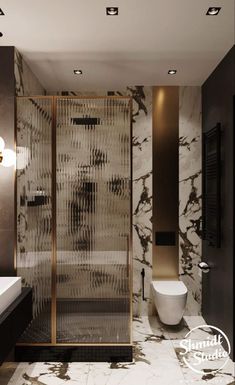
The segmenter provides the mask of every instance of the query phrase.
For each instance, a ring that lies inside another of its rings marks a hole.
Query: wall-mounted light
[[[0,165],[6,167],[10,167],[14,165],[15,165],[16,159],[16,155],[14,151],[10,149],[6,149],[5,147],[5,143],[2,137],[0,137]]]
[[[106,7],[106,15],[110,16],[114,16],[118,15],[118,7]]]
[[[214,16],[218,15],[221,9],[221,7],[210,7],[207,12],[206,15]]]
[[[1,33],[0,31],[0,37],[4,36],[3,35],[2,31]]]
[[[0,137],[0,164],[2,162],[3,158],[3,157],[2,153],[5,147],[5,143],[2,137]]]
[[[0,7],[0,16],[4,16],[5,15],[2,9]]]
[[[178,71],[174,69],[170,69],[168,72],[169,75],[175,75],[177,72]]]

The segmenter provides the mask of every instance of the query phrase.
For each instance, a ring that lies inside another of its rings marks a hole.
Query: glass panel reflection
[[[33,321],[26,331],[20,338],[20,342],[34,343],[35,342],[51,342],[51,221],[52,217],[51,200],[51,180],[52,176],[51,155],[51,127],[52,123],[51,108],[51,99],[39,98],[17,98],[17,168],[16,172],[17,184],[17,275],[23,277],[23,285],[33,287]]]
[[[130,181],[130,100],[124,98],[70,99],[62,98],[57,100],[57,169],[56,173],[57,183],[57,327],[57,342],[106,343],[130,343],[129,243],[130,231],[130,206],[131,202]]]

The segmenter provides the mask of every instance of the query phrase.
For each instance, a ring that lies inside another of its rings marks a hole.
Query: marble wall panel
[[[184,282],[188,289],[188,296],[186,313],[189,315],[198,315],[201,311],[201,278],[198,264],[201,260],[202,252],[201,227],[202,217],[202,200],[201,177],[202,172],[201,157],[201,87],[180,87],[179,118],[179,278]]]
[[[15,49],[14,61],[15,83],[15,90],[16,96],[44,95],[45,94],[45,90],[26,62],[25,61],[20,53]]]

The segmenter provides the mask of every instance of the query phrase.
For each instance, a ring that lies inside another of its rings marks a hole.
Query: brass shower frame
[[[133,304],[132,306],[133,296],[132,292],[133,288],[133,238],[132,223],[133,201],[133,183],[132,146],[133,124],[132,118],[133,112],[133,98],[130,96],[119,96],[115,95],[107,96],[64,96],[62,95],[58,96],[35,95],[31,96],[20,96],[16,97],[16,101],[19,99],[44,99],[51,100],[52,128],[51,138],[52,162],[52,179],[51,183],[52,199],[52,247],[51,270],[51,342],[39,343],[17,343],[17,346],[46,346],[50,347],[59,346],[126,346],[132,346],[133,344],[132,322],[133,316]],[[72,343],[58,343],[56,340],[56,272],[57,253],[56,224],[56,153],[57,148],[56,143],[56,105],[58,99],[71,99],[82,100],[86,99],[90,100],[101,99],[107,99],[112,100],[121,99],[125,99],[129,100],[130,116],[130,199],[130,225],[129,250],[129,285],[130,293],[129,302],[130,306],[129,327],[130,343]],[[17,101],[15,104],[15,142],[17,147]],[[14,266],[17,275],[17,239],[15,236],[15,245]],[[17,213],[17,179],[16,177],[15,188],[15,213]],[[17,215],[15,215],[15,230],[17,233]]]

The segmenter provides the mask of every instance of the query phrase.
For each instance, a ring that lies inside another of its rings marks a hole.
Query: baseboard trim
[[[131,345],[125,346],[15,346],[15,360],[18,362],[47,362],[45,361],[54,362],[132,362],[133,356],[133,349]]]

